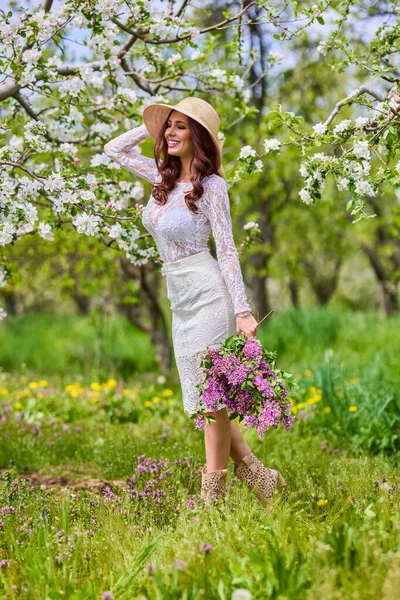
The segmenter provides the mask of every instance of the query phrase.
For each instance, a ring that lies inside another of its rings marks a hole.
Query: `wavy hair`
[[[197,214],[198,210],[196,202],[202,197],[204,190],[202,183],[203,178],[212,174],[217,174],[217,168],[218,152],[207,129],[195,120],[188,116],[188,121],[191,137],[193,149],[193,155],[190,164],[190,169],[193,173],[190,182],[192,183],[193,189],[185,194],[185,202],[188,208]],[[155,144],[154,155],[158,171],[162,178],[161,182],[152,186],[152,195],[160,206],[164,205],[168,198],[169,193],[174,189],[176,181],[181,173],[181,159],[177,156],[168,155],[168,144],[165,136],[165,132],[168,126],[168,119],[174,109],[172,109],[160,131]],[[160,155],[162,151],[164,157],[160,165]]]

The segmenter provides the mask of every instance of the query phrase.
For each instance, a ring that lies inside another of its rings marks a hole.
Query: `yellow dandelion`
[[[313,385],[310,389],[310,390],[312,393],[316,393],[317,392],[317,388],[314,386]]]
[[[318,402],[322,400],[322,394],[318,393],[313,396],[315,402]]]
[[[290,408],[292,414],[295,414],[293,415],[297,414],[298,410],[296,406],[292,405]]]
[[[66,391],[71,392],[75,390],[80,388],[81,386],[82,385],[78,382],[75,382],[71,384],[68,384],[65,388]]]
[[[8,394],[8,389],[4,388],[0,388],[0,395],[4,395]]]
[[[359,379],[357,378],[353,378],[349,380],[349,383],[354,385],[358,383],[359,383]]]
[[[171,406],[174,404],[174,399],[169,399],[167,402],[168,405]]]
[[[33,390],[33,389],[37,389],[39,386],[39,384],[37,382],[33,381],[29,383],[28,387]]]
[[[349,411],[353,413],[354,413],[358,410],[357,406],[353,405],[349,407]]]
[[[40,399],[40,400],[44,398],[44,394],[40,392],[37,394],[37,398]]]
[[[165,389],[167,390],[162,390],[164,391],[160,393],[160,396],[164,397],[168,397],[172,396],[174,392],[170,389]]]
[[[331,412],[331,407],[327,406],[328,407],[324,407],[323,412],[323,413],[328,414]]]
[[[306,369],[304,372],[305,375],[309,377],[313,376],[312,375],[312,371],[310,369]]]
[[[104,384],[107,388],[114,389],[117,385],[117,381],[114,379],[110,379]]]
[[[92,391],[88,391],[87,394],[89,398],[98,398],[99,393],[98,391],[90,390]]]
[[[307,400],[307,404],[311,406],[312,405],[316,403],[314,402],[316,402],[314,398],[310,398]]]
[[[151,399],[152,403],[158,403],[160,402],[160,398],[157,396],[155,396]]]
[[[325,506],[327,504],[328,500],[324,499],[319,499],[321,500],[318,500],[316,504],[318,505],[316,506]]]
[[[48,382],[45,380],[40,380],[39,383],[40,387],[46,387],[48,386]]]
[[[17,393],[17,397],[20,398],[21,398],[32,395],[29,389],[23,389],[25,390],[21,390]]]
[[[100,383],[96,382],[92,382],[90,385],[90,388],[95,391],[100,391],[104,388],[103,387]]]
[[[304,409],[304,403],[301,403],[297,404],[297,409],[300,410]]]
[[[18,401],[14,403],[14,407],[18,410],[22,408],[22,404]]]
[[[96,396],[94,396],[91,398],[91,402],[94,404],[98,402],[99,400],[100,399]]]
[[[152,406],[152,402],[148,401],[145,401],[144,404],[145,407],[149,407]]]
[[[291,404],[293,404],[294,401],[293,400],[291,397],[287,397],[287,401]]]

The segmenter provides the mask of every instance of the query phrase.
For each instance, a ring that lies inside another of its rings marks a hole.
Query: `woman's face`
[[[167,128],[165,132],[165,137],[168,144],[168,154],[174,156],[178,156],[181,158],[190,158],[192,155],[192,143],[188,120],[188,117],[178,111],[173,111],[167,121]]]

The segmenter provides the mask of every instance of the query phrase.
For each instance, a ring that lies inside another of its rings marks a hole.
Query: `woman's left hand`
[[[258,322],[251,313],[250,315],[244,316],[237,315],[237,334],[243,333],[251,337],[255,337],[257,332]]]

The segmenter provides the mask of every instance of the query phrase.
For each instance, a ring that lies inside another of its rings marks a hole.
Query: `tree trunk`
[[[298,308],[299,308],[300,304],[299,299],[299,288],[298,283],[295,279],[291,278],[289,282],[289,291],[292,304],[293,307]]]
[[[130,263],[125,258],[121,258],[120,262],[122,269],[122,274],[125,280],[134,278],[139,279],[140,285],[140,296],[142,301],[140,310],[135,306],[118,305],[131,323],[137,326],[148,334],[154,346],[156,362],[159,369],[166,372],[170,375],[172,373],[173,361],[173,352],[168,333],[168,326],[161,306],[158,300],[159,296],[159,288],[160,278],[156,272],[150,282],[150,270],[147,265],[143,265],[136,267]],[[149,309],[146,311],[150,324],[149,326],[145,325],[143,318],[143,306]]]
[[[368,258],[372,268],[380,284],[382,290],[385,313],[388,317],[399,310],[398,291],[397,284],[392,282],[390,279],[390,273],[387,273],[376,251],[365,244],[361,244],[361,248]]]

